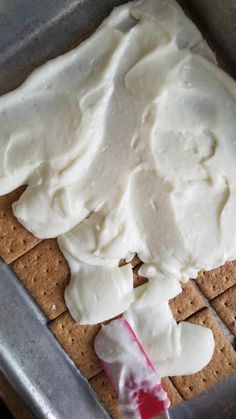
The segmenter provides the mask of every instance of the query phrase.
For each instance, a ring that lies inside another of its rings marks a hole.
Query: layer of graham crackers
[[[0,196],[0,256],[6,263],[10,263],[18,258],[36,245],[41,241],[36,238],[20,224],[14,216],[12,210],[12,206],[13,202],[17,201],[25,189],[25,187],[21,187],[16,190],[6,195]]]
[[[235,285],[211,301],[212,306],[220,317],[230,330],[235,337],[236,335],[236,285]]]
[[[12,251],[8,257],[1,255],[8,263],[13,261],[12,266],[18,276],[50,319],[56,319],[48,325],[52,331],[69,355],[87,378],[100,376],[101,368],[93,348],[93,340],[100,326],[81,326],[75,323],[66,309],[64,301],[64,291],[69,279],[69,271],[68,266],[58,247],[56,240],[46,240],[42,242],[36,239],[19,224],[13,215],[11,209],[11,203],[18,199],[25,188],[21,188],[0,201],[2,208],[6,208],[5,213],[0,216],[0,224],[4,225],[6,215],[15,228],[10,227],[14,233],[5,236],[9,243],[13,243]],[[183,292],[170,302],[171,308],[177,321],[183,320],[204,307],[204,302],[193,282],[190,281],[186,284],[182,284]],[[216,296],[230,287],[235,278],[236,266],[235,262],[231,262],[222,267],[206,273],[200,273],[197,283],[203,292],[207,294],[206,282],[213,285],[207,295]],[[183,395],[180,383],[174,385],[167,377],[165,387],[170,393],[175,394],[176,400],[170,395],[175,403],[182,401],[180,393]],[[140,261],[136,255],[132,262],[134,269],[134,286],[142,285],[147,279],[139,277],[137,273],[140,266]],[[204,381],[207,385],[201,387],[200,392],[205,390],[214,383],[222,379],[222,374],[215,374],[215,380]],[[109,410],[107,403],[112,400],[112,403],[117,403],[117,399],[109,395],[106,390],[104,394],[107,394],[104,404]],[[225,368],[225,376],[232,371]],[[91,378],[96,382],[100,379]],[[198,318],[201,324],[202,319]],[[226,338],[227,343],[232,348]],[[192,397],[196,393],[192,392]],[[180,380],[182,377],[175,378]],[[221,277],[223,274],[223,282]]]
[[[197,373],[185,376],[171,377],[171,380],[183,398],[186,400],[198,395],[202,392],[208,389],[218,382],[224,379],[236,370],[236,354],[232,346],[220,327],[216,319],[210,309],[206,308],[195,314],[188,319],[189,322],[211,328],[213,332],[215,341],[215,349],[211,360],[207,366]]]

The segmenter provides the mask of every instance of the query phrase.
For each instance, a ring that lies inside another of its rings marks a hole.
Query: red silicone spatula
[[[109,333],[116,340],[117,333],[117,341],[123,351],[127,351],[127,354],[117,360],[114,357],[113,362],[105,360],[101,357],[101,352],[98,348],[107,344],[109,347],[109,339],[107,340],[106,334],[102,328],[95,340],[95,349],[98,355],[106,373],[118,395],[122,410],[127,418],[151,419],[164,412],[166,412],[170,405],[170,401],[166,392],[162,386],[160,378],[130,325],[125,319],[121,318],[115,320],[108,325],[110,329]],[[126,360],[122,365],[120,359]],[[111,347],[111,355],[113,350]],[[109,354],[109,348],[107,350]]]

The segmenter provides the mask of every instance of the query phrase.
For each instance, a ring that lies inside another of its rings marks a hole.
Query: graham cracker
[[[209,271],[201,271],[197,277],[196,281],[198,285],[201,290],[209,300],[211,300],[231,287],[236,284],[236,261],[231,261],[220,267]]]
[[[236,335],[236,285],[235,285],[211,301],[211,304],[215,310],[233,334],[235,337]]]
[[[69,312],[67,311],[49,323],[49,327],[66,352],[75,363],[85,377],[89,379],[99,373],[103,369],[94,351],[94,338],[100,329],[100,325],[80,325],[74,321]]]
[[[132,266],[132,267],[136,267],[136,266],[141,264],[141,262],[137,254],[135,254],[135,256],[133,258],[130,262]],[[120,267],[125,265],[128,263],[124,260],[126,259],[120,259],[119,264]]]
[[[236,354],[232,346],[218,324],[218,323],[210,309],[204,309],[187,319],[192,323],[210,327],[213,332],[215,341],[215,349],[211,360],[208,365],[199,372],[194,374],[175,377],[171,377],[171,380],[181,395],[185,400],[190,399],[208,389],[235,371],[236,367]]]
[[[20,224],[17,220],[13,214],[12,210],[12,206],[13,202],[17,201],[26,188],[22,187],[6,195],[0,196],[0,256],[6,263],[10,263],[32,248],[41,241],[35,237]]]
[[[122,415],[119,406],[119,402],[115,392],[113,388],[104,371],[103,371],[88,381],[94,390],[96,392],[98,397],[101,401],[104,407],[110,415],[112,419],[122,419]]]
[[[42,242],[28,252],[12,263],[12,267],[21,281],[42,309],[50,319],[55,318],[67,309],[64,300],[64,290],[69,281],[69,268],[65,259],[60,251],[55,239],[43,240]]]
[[[201,294],[196,287],[193,280],[190,280],[186,283],[181,283],[182,292],[174,298],[170,300],[170,307],[174,317],[177,322],[184,320],[188,317],[195,313],[205,306],[204,300]]]
[[[140,268],[141,264],[137,265],[133,270],[133,281],[134,287],[137,287],[144,284],[144,283],[148,282],[147,278],[143,277],[138,275],[138,272]]]
[[[165,377],[161,379],[164,389],[167,391],[169,398],[171,402],[171,406],[173,407],[177,405],[183,401],[183,399],[171,381],[168,377]]]

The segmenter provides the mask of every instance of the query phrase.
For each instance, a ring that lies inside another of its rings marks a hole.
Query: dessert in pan
[[[140,370],[147,374],[141,381],[146,383],[151,370],[143,368],[143,358],[130,349],[130,334],[124,344],[117,324],[125,322],[158,376],[157,385],[162,381],[173,404],[198,394],[235,371],[235,352],[212,311],[206,304],[206,298],[231,331],[235,334],[234,311],[236,272],[236,181],[236,86],[234,81],[216,65],[214,56],[199,31],[173,0],[143,0],[128,3],[115,9],[93,34],[75,49],[47,63],[33,73],[19,88],[0,98],[1,165],[0,169],[1,241],[1,256],[9,263],[51,320],[49,327],[92,385],[113,417],[137,417],[140,400],[123,398],[127,374],[131,370],[136,387],[140,385]],[[111,386],[102,368],[108,364],[114,366]]]

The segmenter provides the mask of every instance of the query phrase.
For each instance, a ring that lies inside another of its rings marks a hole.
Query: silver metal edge
[[[10,381],[16,390],[26,402],[36,417],[40,419],[47,419],[97,418],[104,419],[109,417],[97,399],[87,380],[82,375],[46,326],[47,319],[17,278],[9,266],[0,261],[0,368]]]

